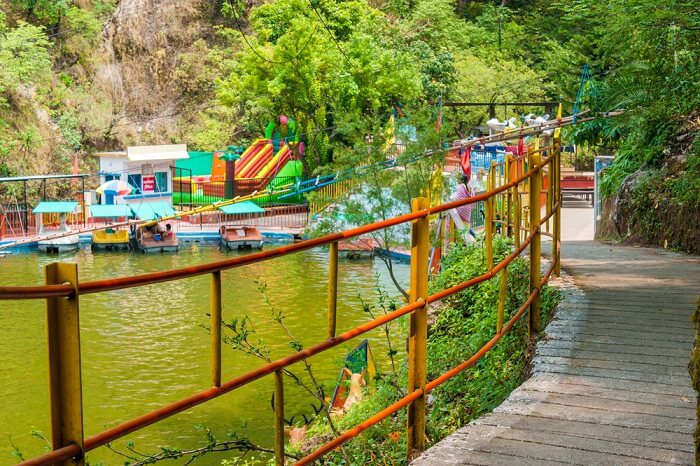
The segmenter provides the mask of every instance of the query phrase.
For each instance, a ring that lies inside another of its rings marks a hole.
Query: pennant
[[[556,118],[558,123],[561,124],[562,114],[562,103],[560,102],[558,107],[557,114]],[[553,137],[557,141],[560,137],[561,128],[559,127],[554,130]]]
[[[471,169],[470,158],[472,146],[460,149],[460,164],[464,175],[469,179],[471,179]]]

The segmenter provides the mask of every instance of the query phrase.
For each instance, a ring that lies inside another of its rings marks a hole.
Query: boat
[[[79,249],[79,238],[78,234],[66,234],[73,230],[67,225],[67,214],[74,212],[78,202],[72,201],[41,201],[32,212],[37,216],[38,237],[47,237],[38,241],[38,249],[43,252],[50,253],[62,253],[75,251]],[[59,214],[59,225],[53,228],[44,224],[44,214]]]
[[[258,229],[254,227],[240,226],[224,226],[226,225],[220,227],[220,244],[223,249],[233,250],[250,248],[257,249],[261,249],[263,244],[262,236]]]
[[[359,239],[347,240],[342,240],[338,242],[338,257],[342,259],[354,260],[371,259],[374,257],[374,249],[375,241],[370,238],[357,238]]]
[[[339,377],[328,407],[329,413],[336,415],[341,415],[348,411],[352,405],[362,400],[362,387],[365,387],[369,381],[374,380],[376,373],[376,369],[369,344],[369,340],[365,339],[360,343],[346,355]]]
[[[262,235],[257,228],[250,226],[228,225],[221,225],[219,232],[221,248],[227,250],[235,250],[248,248],[261,249],[263,245]],[[236,215],[235,219],[238,221],[259,216],[265,213],[264,209],[258,206],[253,201],[246,201],[218,207],[225,215]]]
[[[170,205],[161,201],[156,202],[145,202],[138,204],[129,204],[129,206],[137,218],[141,220],[153,221],[153,224],[148,226],[139,226],[136,230],[135,238],[138,249],[145,253],[168,252],[177,252],[179,249],[179,242],[172,228],[172,225],[168,223],[163,227],[156,221],[160,218],[172,216],[175,212]]]
[[[93,232],[92,237],[92,243],[91,247],[93,251],[107,251],[130,250],[130,238],[128,229],[120,229],[114,226],[108,226],[103,230],[98,230]],[[111,218],[115,220],[127,217],[131,215],[131,209],[125,204],[115,204],[111,205],[92,205],[90,208],[92,218]]]
[[[136,240],[139,250],[145,253],[166,252],[177,252],[179,249],[179,243],[177,237],[170,227],[170,224],[166,224],[166,231],[154,228],[137,228],[136,233]]]

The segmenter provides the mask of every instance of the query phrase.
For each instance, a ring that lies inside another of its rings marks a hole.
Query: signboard
[[[601,199],[599,193],[599,177],[601,172],[612,164],[614,157],[612,156],[595,156],[594,161],[594,233],[597,228],[597,223],[601,218]]]
[[[155,184],[154,169],[153,164],[142,164],[142,193],[151,193],[155,192]]]
[[[152,175],[144,175],[142,179],[142,192],[145,193],[151,193],[155,192],[155,177]]]

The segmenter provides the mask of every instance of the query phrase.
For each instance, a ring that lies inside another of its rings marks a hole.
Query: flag
[[[470,158],[472,146],[460,149],[460,164],[464,175],[469,179],[471,179],[471,173]]]

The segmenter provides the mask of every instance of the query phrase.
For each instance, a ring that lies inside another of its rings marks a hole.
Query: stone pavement
[[[537,347],[530,378],[493,412],[473,422],[437,444],[411,463],[415,466],[467,465],[550,465],[554,464],[613,465],[695,464],[693,441],[696,400],[687,369],[695,333],[691,322],[700,289],[700,259],[658,249],[613,246],[591,241],[564,241],[562,266],[571,275],[563,277],[564,300]]]

